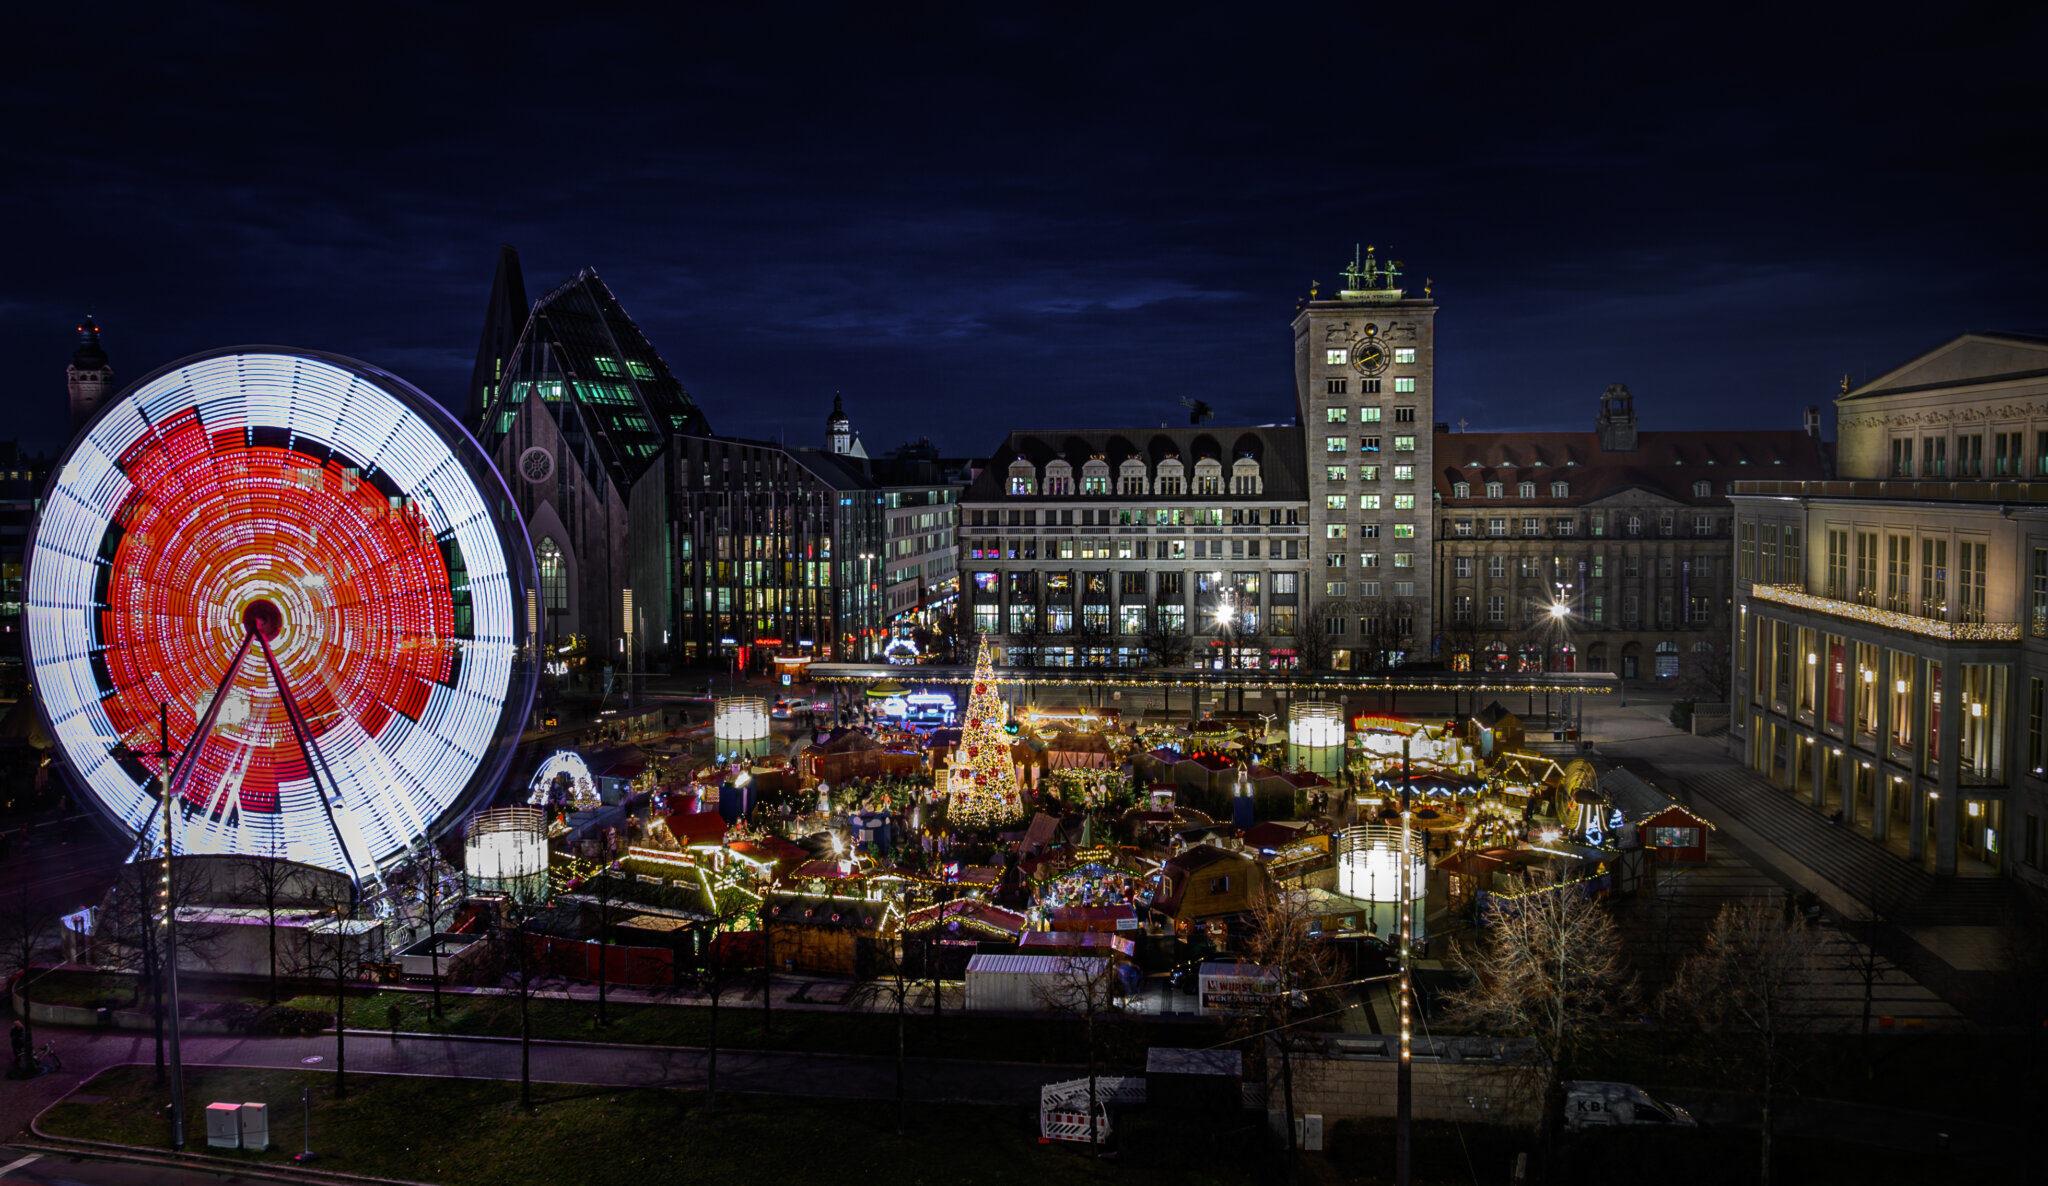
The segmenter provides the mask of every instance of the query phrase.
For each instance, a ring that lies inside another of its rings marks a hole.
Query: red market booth
[[[1599,787],[1624,825],[1621,834],[1624,847],[1635,845],[1651,852],[1659,863],[1700,864],[1707,860],[1708,835],[1715,826],[1628,770],[1616,768],[1599,775]]]

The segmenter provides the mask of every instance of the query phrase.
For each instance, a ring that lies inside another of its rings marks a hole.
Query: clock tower
[[[113,372],[108,357],[99,342],[99,329],[94,318],[89,315],[78,327],[78,344],[67,372],[71,432],[75,435],[109,398],[113,391]]]
[[[1343,629],[1329,636],[1334,665],[1368,673],[1404,661],[1427,661],[1433,650],[1433,538],[1434,304],[1426,281],[1420,298],[1403,288],[1402,263],[1364,246],[1342,272],[1345,286],[1327,295],[1314,286],[1293,320],[1297,409],[1307,453],[1309,552],[1313,558],[1306,599],[1313,614],[1318,600]]]

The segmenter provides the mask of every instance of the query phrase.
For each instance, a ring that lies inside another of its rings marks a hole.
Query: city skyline
[[[1194,15],[1162,27],[1119,13],[1076,38],[1052,20],[901,12],[763,26],[735,14],[697,14],[674,26],[617,19],[478,31],[426,14],[402,40],[266,14],[224,29],[127,12],[94,29],[91,61],[39,55],[7,87],[24,120],[8,152],[18,185],[0,204],[28,235],[0,294],[20,435],[54,450],[64,439],[57,375],[80,317],[99,317],[120,386],[183,354],[239,342],[277,342],[344,352],[396,371],[458,411],[499,243],[517,246],[538,292],[591,265],[603,275],[715,424],[753,436],[812,443],[835,391],[877,448],[928,435],[950,454],[981,455],[1013,427],[1182,422],[1187,395],[1232,424],[1288,420],[1288,321],[1313,280],[1329,293],[1357,242],[1402,260],[1411,292],[1429,281],[1445,315],[1439,416],[1489,430],[1586,429],[1607,383],[1627,382],[1656,428],[1797,427],[1798,410],[1969,329],[2036,329],[2043,321],[2023,264],[2041,243],[2022,206],[2043,168],[2024,126],[2041,84],[2000,59],[2027,42],[1937,28],[1915,37],[1784,14],[1766,41],[1739,27],[1508,17],[1466,28],[1403,13],[1373,23],[1332,13],[1316,28]],[[512,65],[596,53],[607,63],[599,89],[552,84]],[[31,42],[77,31],[47,23],[25,31]],[[1890,88],[1909,58],[1918,86]]]

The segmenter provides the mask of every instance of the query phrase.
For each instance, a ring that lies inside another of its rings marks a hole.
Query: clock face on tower
[[[1362,375],[1378,375],[1385,370],[1390,360],[1389,352],[1383,342],[1376,335],[1359,338],[1352,346],[1352,364]]]
[[[554,461],[550,452],[544,448],[536,446],[527,449],[521,456],[519,462],[520,473],[529,483],[538,484],[546,481],[553,476]]]

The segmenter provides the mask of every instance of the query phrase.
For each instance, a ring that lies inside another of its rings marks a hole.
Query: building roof
[[[583,441],[585,472],[604,472],[623,489],[632,486],[675,435],[709,433],[709,423],[676,377],[595,271],[587,268],[534,303],[505,372],[485,411],[480,435],[491,452],[509,430],[517,409],[531,397],[538,397],[563,430],[566,441]]]
[[[1230,465],[1239,458],[1251,457],[1259,461],[1263,491],[1260,495],[1194,494],[1192,481],[1183,495],[1146,494],[1149,502],[1177,499],[1212,504],[1218,500],[1301,501],[1307,497],[1303,430],[1295,426],[1222,427],[1203,425],[1159,428],[1027,430],[1011,433],[992,454],[963,496],[962,501],[990,501],[999,499],[1070,500],[1077,496],[1012,496],[1007,493],[1008,467],[1021,457],[1041,469],[1050,461],[1063,458],[1077,468],[1099,454],[1109,466],[1113,483],[1121,463],[1134,457],[1144,462],[1151,477],[1160,461],[1177,457],[1190,472],[1198,460],[1213,459],[1221,462],[1227,479]]]
[[[1109,962],[1106,957],[1058,955],[978,954],[970,958],[966,967],[967,973],[1015,973],[1048,975],[1062,973],[1071,968],[1084,969],[1096,974]]]
[[[1135,944],[1133,940],[1111,933],[1030,931],[1022,934],[1018,941],[1021,949],[1044,949],[1048,948],[1090,950],[1100,949],[1128,959],[1135,956]]]
[[[88,316],[78,327],[78,344],[72,358],[71,366],[81,371],[105,369],[109,364],[109,360],[99,340],[99,328],[94,317]]]
[[[1290,824],[1268,821],[1256,825],[1244,833],[1242,840],[1248,847],[1276,851],[1298,838],[1307,828],[1307,824]]]
[[[1600,788],[1629,823],[1640,823],[1676,808],[1710,828],[1715,825],[1683,806],[1626,769],[1615,768],[1599,775]]]
[[[727,829],[726,822],[717,810],[694,812],[672,812],[664,818],[672,836],[683,845],[706,844],[716,845],[724,841]]]
[[[764,900],[764,908],[771,919],[780,923],[843,929],[876,930],[884,925],[892,908],[888,903],[869,899],[817,897],[770,893]]]
[[[1029,922],[1023,914],[1005,909],[979,899],[962,898],[921,908],[906,915],[903,929],[913,931],[935,928],[945,930],[965,929],[999,937],[1015,938],[1024,932]]]
[[[1639,433],[1636,450],[1603,451],[1596,432],[1482,433],[1439,433],[1435,439],[1437,492],[1447,510],[1580,507],[1626,491],[1642,490],[1685,505],[1725,505],[1728,482],[1750,479],[1817,479],[1829,476],[1823,443],[1801,430],[1647,431]],[[1484,486],[1491,481],[1504,484],[1504,498],[1486,499]],[[1534,498],[1520,498],[1515,491],[1521,482],[1535,483]],[[1469,496],[1455,498],[1455,484],[1469,483]],[[1567,494],[1552,495],[1552,482],[1566,482]],[[1707,483],[1705,495],[1697,492],[1699,482]]]
[[[1913,359],[1838,398],[1837,405],[1884,396],[1965,387],[2048,376],[2048,333],[2015,331],[1978,331],[1965,333]]]

